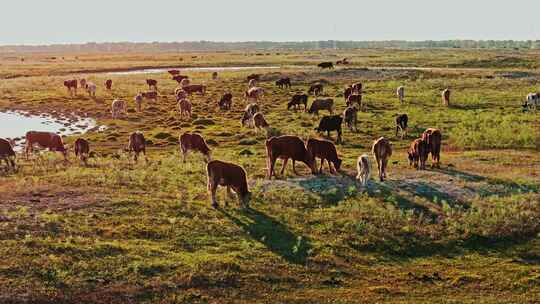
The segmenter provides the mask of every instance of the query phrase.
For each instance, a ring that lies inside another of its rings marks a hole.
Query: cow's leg
[[[227,194],[229,199],[233,199],[234,197],[233,192],[232,194],[231,187],[229,186],[227,186]],[[225,206],[228,207],[228,202],[226,199],[225,204]]]
[[[135,151],[134,157],[134,161],[137,162],[138,162],[138,158],[139,152],[137,151]]]
[[[325,158],[321,158],[321,163],[319,171],[320,174],[324,173],[323,172],[323,165],[325,161]],[[328,164],[330,165],[329,161]]]
[[[276,160],[276,159],[269,155],[268,158],[268,165],[267,163],[268,169],[268,179],[271,179],[274,174],[274,168]]]
[[[210,182],[209,187],[211,193],[211,197],[212,207],[217,208],[219,207],[219,205],[217,201],[216,195],[217,189],[217,183]]]
[[[383,177],[386,178],[387,176],[386,171],[388,162],[388,158],[384,158],[383,161]]]
[[[288,161],[288,158],[284,158],[283,163],[282,170],[281,168],[280,175],[283,175]],[[293,165],[293,171],[294,169],[294,164]],[[294,160],[292,161],[294,162]]]
[[[181,144],[182,159],[184,163],[186,162],[186,158],[188,153],[188,150],[182,145]]]

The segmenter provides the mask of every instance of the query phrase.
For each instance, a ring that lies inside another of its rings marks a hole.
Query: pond
[[[96,123],[94,119],[74,116],[55,118],[47,114],[36,115],[23,112],[8,111],[4,112],[0,112],[0,138],[9,138],[14,139],[17,145],[21,144],[27,131],[33,130],[36,131],[41,131],[54,132],[63,136],[67,135],[80,134],[84,133],[90,130],[104,127],[96,127]]]
[[[234,71],[249,70],[272,69],[279,69],[281,66],[239,66],[235,67],[190,67],[160,68],[140,69],[136,70],[113,72],[109,72],[105,74],[110,75],[120,75],[143,74],[150,74],[163,73],[169,70],[173,69],[177,69],[181,71],[203,72],[226,71]]]

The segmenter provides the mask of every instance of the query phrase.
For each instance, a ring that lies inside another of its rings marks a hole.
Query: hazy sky
[[[226,41],[268,40],[277,41],[310,40],[382,40],[396,39],[409,40],[480,39],[540,39],[540,0],[330,0],[186,0],[84,0],[4,0],[2,4],[2,13],[0,17],[0,44],[35,44],[119,41],[184,41],[203,40]]]

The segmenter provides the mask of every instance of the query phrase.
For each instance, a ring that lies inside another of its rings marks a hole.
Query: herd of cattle
[[[342,161],[338,156],[336,147],[331,140],[309,138],[306,143],[298,136],[284,135],[268,138],[265,143],[267,158],[267,178],[271,179],[275,174],[274,169],[277,159],[283,159],[282,176],[290,158],[292,162],[293,171],[296,175],[296,160],[308,166],[313,174],[321,174],[326,160],[330,173],[335,174],[341,167]],[[343,122],[351,131],[357,132],[357,112],[366,109],[362,101],[363,92],[362,83],[355,83],[344,89],[343,96],[347,107],[340,116],[334,114],[334,100],[330,98],[318,98],[324,91],[324,84],[316,83],[311,85],[307,92],[293,95],[286,109],[302,109],[309,113],[318,115],[319,111],[326,110],[330,115],[322,117],[315,131],[326,132],[329,138],[331,130],[337,132],[337,143],[342,142],[342,126]],[[247,174],[243,168],[234,164],[217,160],[211,160],[211,151],[202,135],[186,132],[178,138],[184,162],[189,151],[197,151],[205,156],[207,164],[208,190],[211,195],[212,206],[217,207],[216,192],[218,186],[225,186],[228,192],[235,190],[242,206],[247,206],[251,195],[247,185]],[[425,169],[428,156],[432,155],[432,166],[439,167],[442,136],[440,129],[428,128],[421,137],[413,140],[408,151],[409,164],[420,170]],[[256,86],[260,79],[259,73],[247,76],[248,87],[244,95],[247,105],[241,120],[242,126],[250,126],[262,129],[269,127],[258,103],[264,92],[263,88]],[[180,85],[174,92],[181,117],[190,119],[192,105],[188,98],[194,93],[206,94],[206,86],[201,84],[192,84],[188,76],[181,75],[179,70],[170,70],[171,77]],[[28,131],[26,135],[25,155],[27,160],[35,145],[54,151],[61,152],[67,161],[68,149],[64,144],[60,135],[50,132]],[[392,145],[387,138],[381,137],[373,142],[371,151],[376,162],[378,170],[378,176],[381,183],[386,178],[388,161],[392,154]],[[138,131],[130,134],[126,151],[133,154],[136,162],[141,152],[146,157],[146,141],[143,133]],[[357,178],[364,187],[371,176],[371,167],[368,154],[360,155],[356,161]],[[137,112],[142,111],[142,104],[145,99],[158,99],[157,80],[147,78],[148,91],[138,93],[134,98]],[[90,96],[95,96],[97,84],[83,79],[64,80],[64,85],[72,95],[76,93],[78,84],[87,91]],[[15,154],[12,141],[0,138],[0,160],[4,159],[8,167],[15,168]],[[86,165],[90,152],[90,143],[81,137],[74,142],[74,154]],[[396,137],[401,130],[401,139],[406,136],[409,117],[405,114],[398,114],[396,118]],[[112,118],[117,118],[122,112],[126,113],[127,102],[116,98],[111,105]],[[227,91],[218,102],[220,110],[231,110],[233,95]],[[274,83],[280,88],[291,88],[291,78],[282,77]],[[450,106],[450,89],[444,89],[441,94],[443,106]],[[396,91],[396,95],[400,102],[405,102],[405,88],[401,85]],[[540,101],[540,94],[528,94],[527,102],[537,105]],[[320,68],[333,68],[331,61],[319,64]],[[111,90],[113,82],[109,78],[105,83],[106,90]],[[313,94],[316,98],[308,109],[308,96]],[[316,164],[316,158],[321,160],[320,169]],[[217,73],[213,73],[212,78],[217,80]]]

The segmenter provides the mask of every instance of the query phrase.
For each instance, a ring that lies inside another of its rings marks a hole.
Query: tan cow
[[[382,183],[387,176],[386,172],[388,161],[392,154],[392,147],[388,139],[381,137],[373,142],[372,152],[377,163],[379,178]]]

